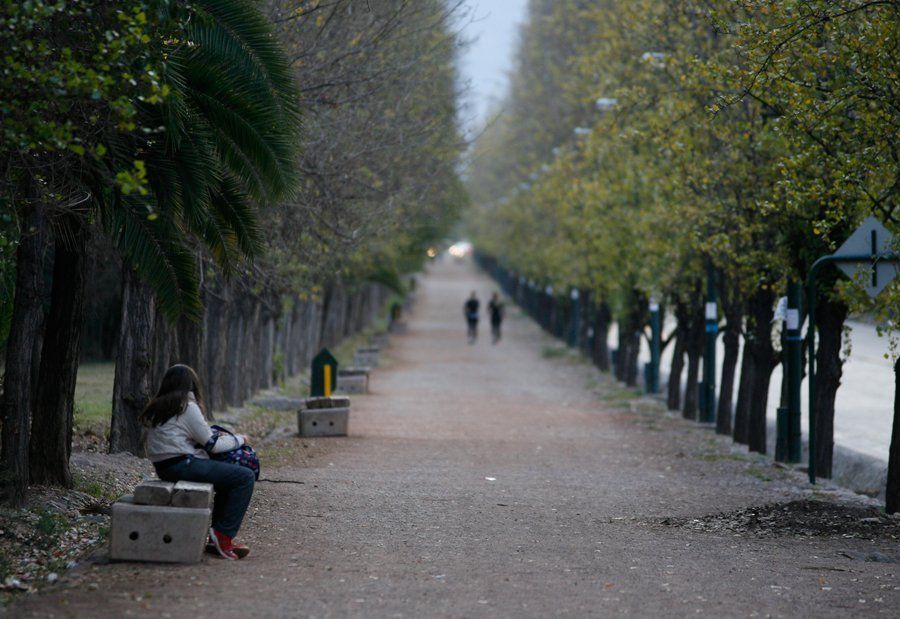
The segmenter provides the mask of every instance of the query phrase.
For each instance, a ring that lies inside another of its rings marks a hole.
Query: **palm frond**
[[[196,321],[203,313],[199,297],[199,284],[198,267],[194,254],[186,244],[177,223],[167,218],[159,217],[153,220],[147,217],[147,205],[136,200],[122,199],[117,208],[102,209],[102,222],[107,233],[116,243],[128,263],[132,265],[144,281],[153,288],[162,311],[171,321],[182,315]]]

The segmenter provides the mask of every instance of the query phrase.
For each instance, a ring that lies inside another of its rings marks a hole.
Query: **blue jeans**
[[[251,470],[240,465],[190,456],[185,459],[158,472],[160,478],[165,481],[187,481],[213,484],[215,492],[212,525],[214,529],[230,537],[235,537],[240,527],[252,495],[256,476]]]

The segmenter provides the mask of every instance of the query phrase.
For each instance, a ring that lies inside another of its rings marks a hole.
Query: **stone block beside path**
[[[310,437],[347,436],[348,432],[350,405],[350,398],[340,397],[333,397],[329,398],[308,398],[307,407],[298,411],[298,431],[301,436]]]
[[[380,349],[377,347],[365,347],[357,349],[354,358],[354,365],[358,367],[377,367],[379,358]]]
[[[363,394],[368,392],[368,387],[369,371],[365,368],[350,368],[346,369],[339,369],[337,379],[337,391],[350,394]]]
[[[200,561],[206,543],[211,513],[210,508],[194,508],[135,504],[132,496],[125,496],[113,505],[110,542],[110,559],[114,561],[130,561],[180,563],[196,563]]]

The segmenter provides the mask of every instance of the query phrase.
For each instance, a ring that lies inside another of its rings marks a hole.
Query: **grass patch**
[[[107,432],[111,415],[113,386],[115,371],[115,362],[91,362],[81,364],[79,367],[75,391],[74,414],[74,425],[77,432],[91,431],[102,436]]]
[[[752,476],[760,480],[766,482],[770,482],[774,480],[770,475],[768,470],[755,466],[750,466],[748,469],[748,473]]]
[[[708,453],[699,455],[697,459],[707,462],[734,461],[739,461],[744,462],[749,461],[749,458],[740,454],[730,454]]]
[[[544,346],[542,350],[542,357],[546,359],[562,358],[563,357],[568,356],[568,351],[567,347],[563,346]]]
[[[39,532],[46,536],[54,536],[60,529],[62,525],[60,517],[48,511],[40,511],[36,527]]]
[[[629,402],[634,399],[641,397],[642,393],[640,389],[631,387],[627,387],[620,384],[611,382],[607,387],[602,395],[604,400],[614,403],[624,404]]]
[[[105,479],[95,478],[91,478],[75,472],[73,479],[74,489],[89,495],[98,500],[98,503],[111,503],[116,501],[122,494],[113,481],[110,481],[108,475]]]

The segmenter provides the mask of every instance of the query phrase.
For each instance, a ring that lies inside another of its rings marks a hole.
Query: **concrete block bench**
[[[397,321],[390,324],[390,333],[400,335],[405,335],[408,331],[408,327],[406,323],[401,321]]]
[[[370,337],[370,345],[380,348],[387,348],[389,345],[389,333],[385,332],[381,332],[375,334]]]
[[[359,367],[377,367],[380,348],[373,346],[363,347],[357,349],[354,358],[354,366]]]
[[[338,370],[337,381],[337,391],[342,393],[353,394],[363,394],[368,392],[369,369],[365,368],[347,368]]]
[[[146,481],[137,486],[133,494],[124,496],[113,504],[110,543],[110,559],[114,561],[166,562],[171,563],[198,563],[202,557],[206,543],[210,524],[213,493],[213,485],[181,481],[176,483],[160,481]]]
[[[346,436],[348,432],[350,405],[350,399],[346,397],[335,396],[333,397],[314,397],[306,399],[305,406],[298,411],[298,431],[301,436],[309,437]]]

